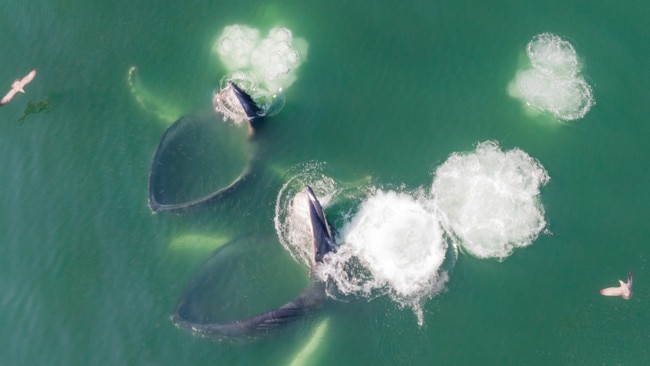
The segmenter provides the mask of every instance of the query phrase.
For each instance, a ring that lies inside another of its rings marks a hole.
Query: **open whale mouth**
[[[154,212],[178,210],[186,209],[224,197],[242,183],[253,168],[256,145],[247,142],[247,130],[231,127],[219,122],[215,115],[203,115],[197,116],[183,116],[165,130],[151,161],[148,185],[148,202],[150,209]]]
[[[228,80],[223,88],[214,95],[213,102],[213,107],[216,112],[223,115],[224,120],[231,119],[237,124],[242,121],[246,120],[252,132],[259,126],[263,117],[267,115],[268,108],[262,100],[255,101],[251,95],[236,83],[232,80]]]
[[[227,339],[231,340],[254,339],[281,327],[295,322],[312,313],[321,306],[327,296],[325,292],[325,283],[316,280],[291,301],[280,307],[272,309],[247,319],[219,322],[203,322],[203,314],[198,314],[194,311],[196,303],[200,301],[203,290],[202,284],[212,280],[215,269],[209,267],[218,261],[212,260],[219,257],[222,248],[206,263],[207,267],[201,268],[187,286],[183,293],[171,318],[173,323],[178,327],[187,329],[197,335],[222,340]],[[334,238],[331,228],[327,221],[321,205],[311,188],[307,186],[304,191],[308,198],[307,203],[309,207],[310,224],[312,228],[313,246],[314,251],[313,264],[315,266],[322,262],[325,255],[336,250]]]

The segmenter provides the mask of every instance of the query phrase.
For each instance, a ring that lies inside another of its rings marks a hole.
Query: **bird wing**
[[[620,296],[624,294],[625,293],[625,289],[621,286],[622,287],[611,287],[600,290],[600,293],[605,296]]]
[[[627,286],[630,290],[632,289],[633,281],[633,276],[632,272],[629,272],[628,277]]]
[[[36,75],[37,71],[35,69],[31,71],[22,79],[21,80],[22,85],[24,86],[31,82],[34,78]]]
[[[2,99],[0,102],[0,106],[2,106],[10,102],[13,98],[17,91],[17,90],[12,88]]]

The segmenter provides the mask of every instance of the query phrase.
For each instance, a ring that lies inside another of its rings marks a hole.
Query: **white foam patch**
[[[496,142],[487,141],[479,144],[474,153],[462,154],[454,153],[436,170],[432,188],[432,193],[436,207],[440,210],[441,222],[447,231],[453,234],[457,244],[476,257],[504,259],[512,253],[514,249],[530,245],[546,225],[543,207],[540,201],[540,187],[546,184],[550,178],[542,165],[518,148],[503,153]]]
[[[299,52],[292,47],[293,41],[292,33],[288,28],[277,27],[270,30],[268,37],[263,40],[253,52],[251,57],[251,61],[255,70],[262,75],[265,82],[270,90],[285,89],[291,85],[296,79],[295,72],[301,62],[301,58]]]
[[[299,171],[289,179],[279,192],[276,204],[275,227],[282,244],[296,260],[308,266],[312,266],[313,242],[306,195],[302,192],[305,185],[310,185],[324,209],[329,222],[335,231],[343,226],[341,234],[336,237],[338,246],[337,251],[325,255],[323,262],[314,267],[312,275],[329,284],[328,291],[331,296],[352,295],[370,298],[388,295],[401,306],[412,308],[420,325],[424,322],[422,306],[428,298],[443,290],[448,277],[446,270],[441,269],[447,253],[448,246],[431,201],[421,190],[413,194],[378,190],[365,186],[364,191],[374,192],[359,204],[358,212],[328,212],[328,208],[334,203],[344,201],[351,203],[359,200],[359,187],[348,187],[342,186],[324,174],[322,164],[308,164],[298,167]]]
[[[557,118],[564,121],[574,120],[584,117],[595,103],[590,86],[580,74],[580,65],[574,48],[570,43],[551,33],[545,33],[534,36],[527,46],[527,54],[533,68],[518,71],[514,79],[510,84],[508,89],[510,95],[523,101],[534,110],[551,114]]]
[[[527,54],[532,64],[533,68],[546,75],[553,77],[574,77],[579,71],[578,57],[574,48],[570,43],[551,33],[544,33],[535,36],[527,45]]]
[[[337,253],[326,260],[327,266],[319,267],[319,274],[328,277],[336,283],[338,290],[344,294],[354,294],[368,297],[386,293],[401,305],[412,308],[418,319],[418,324],[423,325],[423,317],[422,304],[432,295],[441,291],[448,278],[447,273],[441,269],[447,250],[447,245],[435,213],[428,206],[425,200],[405,193],[379,190],[363,202],[358,212],[344,228],[341,235],[343,244]]]
[[[222,86],[220,90],[213,95],[213,108],[223,116],[223,120],[225,121],[232,120],[236,125],[248,120],[244,109],[236,95],[234,90],[227,84],[227,80],[222,80]],[[241,88],[247,90],[254,90],[258,87],[253,75],[245,73],[236,73],[231,75],[229,80],[231,80]]]
[[[259,30],[242,25],[232,25],[224,28],[223,32],[215,43],[214,50],[230,72],[241,71],[251,71],[260,82],[261,86],[272,93],[288,88],[296,79],[295,73],[307,56],[308,44],[304,39],[294,38],[292,32],[288,28],[282,27],[272,28],[264,39],[260,39]]]
[[[259,30],[243,25],[231,25],[225,27],[221,35],[218,40],[214,45],[213,49],[220,57],[221,61],[225,64],[228,69],[232,71],[248,67],[250,64],[251,54],[259,42]]]

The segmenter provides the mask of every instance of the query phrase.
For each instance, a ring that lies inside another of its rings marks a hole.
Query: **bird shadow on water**
[[[17,120],[15,122],[20,125],[24,123],[30,115],[37,114],[43,112],[47,112],[51,109],[50,103],[48,98],[38,101],[30,100],[27,104],[22,116]]]

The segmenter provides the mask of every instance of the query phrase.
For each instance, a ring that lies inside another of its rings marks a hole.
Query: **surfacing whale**
[[[262,117],[262,109],[255,103],[250,95],[244,91],[232,81],[228,81],[228,87],[232,88],[232,89],[247,117],[249,121]]]
[[[236,131],[238,127],[219,122],[214,116],[210,118],[193,116],[183,116],[166,129],[153,156],[149,177],[149,207],[153,212],[185,209],[220,197],[230,192],[245,179],[250,171],[254,156],[253,152],[249,154],[248,159],[240,173],[226,184],[216,189],[206,192],[188,194],[190,183],[199,178],[195,175],[191,176],[184,176],[190,161],[196,162],[202,159],[213,159],[221,154],[210,150],[210,145],[217,145],[219,136],[232,133],[228,130]],[[248,126],[248,136],[252,135],[259,126],[263,116],[260,108],[247,93],[231,81],[221,93],[230,93],[236,97],[228,99],[247,116]],[[242,133],[241,144],[252,144]],[[198,146],[197,142],[206,142],[203,146]],[[210,186],[207,182],[204,186]]]
[[[632,295],[632,291],[633,277],[632,272],[628,272],[628,278],[627,282],[622,282],[624,281],[619,280],[619,287],[611,287],[600,290],[600,293],[605,296],[620,296],[626,300],[630,299]]]
[[[248,319],[213,323],[204,323],[190,319],[190,299],[195,291],[195,284],[191,281],[181,298],[171,318],[172,321],[177,327],[187,329],[196,335],[213,338],[218,340],[231,339],[253,339],[270,332],[280,327],[294,322],[310,314],[320,307],[326,298],[325,285],[322,281],[315,281],[294,299],[281,307],[270,310]],[[332,235],[332,230],[326,219],[323,209],[311,188],[307,186],[304,191],[308,198],[309,212],[312,234],[312,241],[314,253],[312,270],[323,261],[324,256],[328,253],[335,251],[335,241]]]

